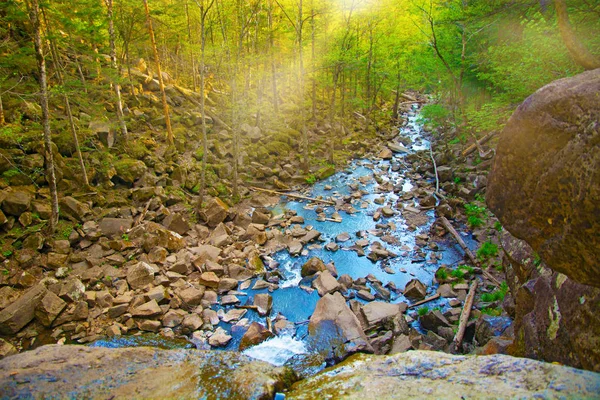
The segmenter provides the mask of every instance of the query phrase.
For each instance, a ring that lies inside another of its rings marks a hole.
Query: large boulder
[[[309,340],[313,342],[318,349],[322,351],[327,358],[339,361],[356,352],[366,352],[371,353],[374,351],[365,334],[358,319],[347,305],[345,299],[338,291],[333,294],[327,294],[318,301],[315,310],[310,319],[308,328],[310,337]]]
[[[553,271],[537,260],[532,249],[527,243],[515,238],[505,231],[500,242],[504,251],[503,266],[512,295],[515,300],[514,343],[509,349],[509,353],[516,356],[535,358],[600,372],[600,315],[597,308],[600,303],[600,288],[579,283],[559,272]]]
[[[483,356],[461,356],[429,351],[412,351],[389,356],[380,356],[357,354],[340,364],[319,374],[296,383],[286,394],[286,399],[310,399],[324,397],[335,399],[341,398],[362,400],[396,398],[411,399],[526,398],[562,398],[569,399],[596,398],[600,392],[600,374],[532,360],[501,355]]]
[[[600,118],[600,68],[569,78],[557,80],[545,86],[529,97],[519,106],[508,122],[500,137],[494,162],[488,183],[487,203],[506,229],[517,238],[525,240],[553,270],[558,271],[583,284],[600,287],[600,188],[600,175],[597,170],[600,163],[600,146],[598,122]]]
[[[2,202],[2,210],[8,215],[12,215],[18,217],[24,212],[30,209],[32,197],[29,193],[20,191],[15,191],[8,193]]]
[[[65,345],[48,345],[0,360],[0,386],[3,398],[108,398],[131,399],[200,398],[273,399],[276,392],[281,391],[295,380],[295,374],[287,368],[275,367],[265,362],[253,360],[238,353],[228,352],[215,352],[189,349],[167,350],[145,347],[112,349]]]
[[[229,207],[223,201],[218,198],[213,198],[207,205],[204,209],[200,211],[200,216],[208,226],[214,228],[226,219],[228,215],[228,211]]]

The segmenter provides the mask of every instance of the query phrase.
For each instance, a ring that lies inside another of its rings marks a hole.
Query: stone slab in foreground
[[[160,399],[175,398],[272,399],[275,393],[293,382],[295,376],[288,369],[275,367],[265,362],[255,361],[238,353],[194,350],[163,350],[146,347],[111,349],[64,345],[49,345],[0,360],[0,398],[51,398],[55,399],[68,398]]]
[[[391,356],[377,356],[361,354],[354,355],[342,363],[326,370],[317,375],[294,384],[285,399],[386,399],[390,398],[413,399],[432,398],[436,399],[529,398],[557,398],[568,399],[597,398],[600,394],[600,374],[533,360],[502,355],[482,356],[455,356],[440,352],[412,351]]]

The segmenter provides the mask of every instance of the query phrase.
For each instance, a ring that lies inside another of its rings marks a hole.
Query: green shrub
[[[440,280],[444,280],[448,278],[448,273],[446,269],[444,268],[440,268],[436,273],[436,278],[438,278]]]
[[[486,208],[478,205],[474,203],[468,203],[464,205],[465,209],[465,213],[467,217],[467,223],[471,228],[475,228],[481,226],[484,222],[487,217],[486,214]]]
[[[482,261],[498,255],[498,246],[490,241],[485,241],[477,251],[477,258]]]
[[[440,104],[428,104],[423,106],[421,110],[421,115],[418,122],[424,124],[428,124],[435,128],[446,126],[448,123],[448,119],[451,113],[447,108]]]
[[[427,314],[429,312],[429,308],[425,306],[418,309],[417,312],[419,316],[423,316]]]

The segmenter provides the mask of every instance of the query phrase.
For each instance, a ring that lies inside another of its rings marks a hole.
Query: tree
[[[54,232],[58,223],[59,213],[55,168],[49,118],[48,94],[45,58],[43,52],[40,13],[40,9],[38,0],[27,0],[27,4],[32,31],[39,76],[38,77],[40,89],[40,104],[42,111],[42,120],[44,136],[44,141],[46,164],[46,176],[50,190],[51,216],[48,227],[49,232]]]
[[[555,5],[559,28],[563,40],[569,52],[577,64],[578,64],[588,70],[600,68],[600,59],[589,51],[579,40],[574,32],[570,23],[566,4],[565,0],[555,0]]]
[[[170,146],[174,146],[174,141],[169,112],[169,106],[168,106],[163,77],[160,64],[160,60],[156,44],[156,42],[147,0],[143,0],[146,18],[146,21],[151,43],[151,46],[153,51],[158,78],[160,88],[166,127],[167,129],[167,141]]]

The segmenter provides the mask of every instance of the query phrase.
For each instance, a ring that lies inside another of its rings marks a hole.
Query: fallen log
[[[495,131],[490,131],[492,132],[488,132],[485,136],[480,139],[479,140],[475,139],[475,143],[472,144],[468,147],[462,152],[462,156],[465,157],[470,154],[474,152],[476,150],[483,144],[484,144],[490,140],[497,132]]]
[[[424,299],[417,302],[413,304],[408,307],[409,309],[417,307],[421,305],[437,299],[441,296],[439,295],[441,294],[437,293],[436,294]]]
[[[470,315],[476,291],[477,285],[477,279],[475,279],[471,285],[464,304],[459,321],[459,326],[456,334],[453,341],[454,345],[454,350],[458,351],[461,346],[462,342]]]
[[[281,196],[286,196],[292,198],[310,201],[322,203],[335,206],[336,204],[335,202],[327,200],[315,198],[294,194],[267,189],[260,188],[256,187],[249,187],[249,190],[260,191]]]

